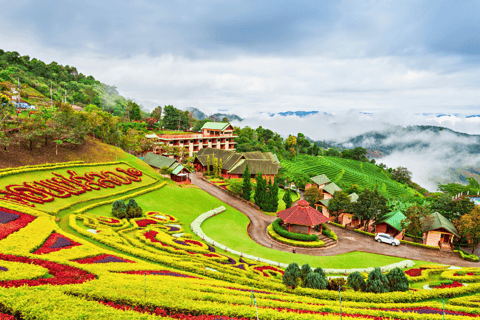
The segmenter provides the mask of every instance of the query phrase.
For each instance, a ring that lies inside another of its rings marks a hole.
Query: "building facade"
[[[193,134],[189,134],[169,135],[171,134],[163,135],[158,135],[154,134],[145,136],[150,139],[154,139],[155,149],[161,149],[165,146],[183,147],[188,149],[189,155],[191,157],[200,150],[204,148],[214,148],[224,150],[235,150],[235,146],[236,142],[234,141],[237,136],[232,132],[234,131],[233,127],[230,123],[218,122],[208,122],[201,128],[201,133]]]

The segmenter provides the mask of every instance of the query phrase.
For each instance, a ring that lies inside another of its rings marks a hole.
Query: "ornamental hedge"
[[[290,232],[286,230],[282,227],[282,220],[283,219],[279,218],[272,223],[274,231],[283,237],[286,238],[294,240],[310,242],[314,241],[318,241],[319,239],[317,235],[310,235]]]

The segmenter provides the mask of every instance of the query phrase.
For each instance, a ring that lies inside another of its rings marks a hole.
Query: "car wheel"
[[[393,246],[397,245],[393,242],[390,244]]]
[[[382,241],[379,239],[376,241],[380,243]]]

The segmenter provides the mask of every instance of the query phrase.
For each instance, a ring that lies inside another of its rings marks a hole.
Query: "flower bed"
[[[16,211],[5,208],[0,208],[0,212],[2,213],[2,219],[3,223],[0,221],[0,240],[5,238],[12,233],[18,231],[26,226],[36,218],[34,216]]]
[[[44,276],[48,273],[48,269],[34,264],[28,264],[19,262],[0,260],[0,277],[0,281],[20,280],[31,279],[35,279],[40,278]]]
[[[417,277],[421,276],[422,270],[420,269],[408,269],[410,270],[406,270],[405,273],[406,274],[412,277]]]
[[[105,263],[115,262],[130,263],[134,263],[136,262],[132,261],[114,256],[113,255],[103,254],[104,255],[100,255],[92,257],[76,260],[72,260],[75,262],[82,264]]]
[[[273,271],[273,273],[278,274],[283,276],[284,275],[284,271],[282,269],[273,267],[271,266],[261,266],[257,267],[254,267],[253,269],[262,273],[264,277],[269,277],[270,275],[266,273],[266,270]]]
[[[166,270],[138,270],[136,271],[129,271],[117,272],[120,273],[126,274],[145,275],[154,275],[171,276],[187,278],[203,279],[201,278],[192,276],[175,272],[170,271]]]
[[[27,264],[33,264],[48,269],[48,273],[52,276],[51,278],[29,279],[24,279],[4,281],[0,281],[0,287],[6,287],[6,288],[26,286],[53,285],[78,284],[95,279],[95,275],[83,270],[74,267],[40,259],[33,259],[25,257],[22,257],[11,255],[0,254],[0,260],[2,260]]]
[[[145,216],[152,219],[159,221],[161,223],[171,223],[178,222],[178,221],[175,217],[161,212],[154,211],[150,211],[145,213]]]
[[[40,248],[33,252],[33,254],[47,254],[51,252],[59,251],[59,250],[71,248],[76,246],[80,246],[81,244],[70,239],[58,233],[54,232],[53,232]]]
[[[138,227],[142,227],[143,228],[147,226],[148,225],[153,224],[157,224],[158,222],[154,220],[150,219],[145,219],[133,220],[133,219],[131,220],[135,222],[134,223],[138,225]]]
[[[104,224],[113,227],[119,227],[123,225],[123,224],[122,220],[114,218],[109,217],[97,216],[96,219],[102,224]]]
[[[432,284],[435,285],[432,287],[431,285],[429,286],[435,289],[440,289],[451,288],[462,287],[463,285],[463,284],[456,281],[451,282],[453,283],[441,283],[435,284],[437,283]]]

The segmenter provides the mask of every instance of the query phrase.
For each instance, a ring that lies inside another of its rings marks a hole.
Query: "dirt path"
[[[297,253],[302,254],[320,256],[331,256],[356,251],[360,251],[398,257],[415,260],[420,260],[465,267],[480,267],[480,263],[469,262],[461,259],[456,253],[445,252],[405,245],[396,246],[392,246],[382,243],[378,243],[371,237],[330,225],[331,229],[338,235],[338,244],[333,247],[323,249],[319,248],[297,248]],[[266,230],[269,224],[275,220],[275,217],[266,215],[234,197],[202,180],[195,174],[191,174],[192,183],[198,186],[203,190],[234,208],[243,213],[251,220],[248,229],[248,233],[252,240],[265,247],[288,252],[292,251],[292,246],[279,243],[271,239],[268,235]]]

